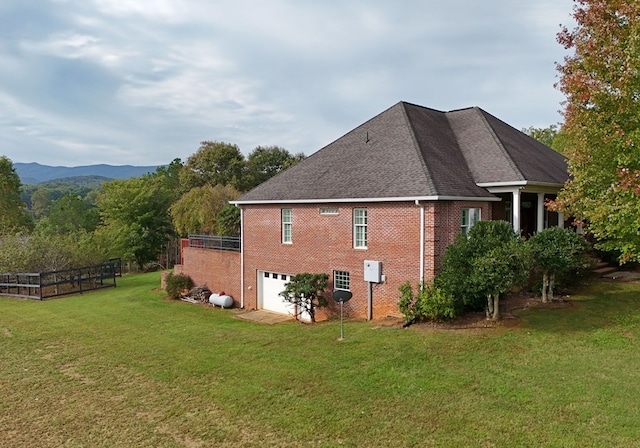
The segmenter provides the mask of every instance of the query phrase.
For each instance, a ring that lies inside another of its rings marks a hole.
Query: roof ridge
[[[429,109],[422,106],[415,105],[405,102],[401,102],[403,115],[409,129],[413,143],[414,149],[417,155],[422,167],[422,172],[424,173],[425,179],[431,190],[437,192],[436,186],[433,180],[433,175],[424,159],[423,153],[418,143],[414,127],[409,118],[408,113],[406,109],[408,105]],[[431,109],[431,110],[442,113],[441,111],[436,111],[435,109]]]
[[[524,181],[525,177],[519,167],[515,162],[498,136],[493,128],[488,121],[485,114],[489,114],[479,107],[473,105],[472,109],[480,115],[482,121],[486,126],[490,134],[497,144],[499,149],[504,155],[506,160],[509,165],[519,177]]]

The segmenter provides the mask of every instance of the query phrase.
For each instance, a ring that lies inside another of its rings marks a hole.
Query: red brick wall
[[[241,295],[240,274],[241,267],[240,264],[241,257],[239,252],[220,250],[183,247],[182,252],[183,264],[174,266],[174,272],[187,274],[191,277],[196,285],[207,285],[212,292],[217,293],[223,291],[234,299],[234,307],[239,307]]]
[[[345,306],[345,312],[349,317],[366,318],[368,309],[368,284],[364,279],[364,260],[382,261],[382,272],[387,282],[373,285],[373,318],[400,315],[397,305],[399,286],[408,280],[415,286],[420,281],[420,207],[412,202],[397,203],[339,204],[248,205],[243,207],[244,287],[244,307],[250,309],[257,309],[257,271],[266,271],[284,274],[295,274],[305,272],[326,273],[330,276],[329,293],[333,288],[333,270],[349,271],[353,297]],[[482,202],[439,201],[422,203],[425,210],[425,281],[433,278],[441,263],[444,252],[460,230],[461,208],[482,208],[481,216],[483,220],[492,219],[490,203]],[[234,306],[240,306],[241,294],[240,272],[241,268],[241,255],[236,252],[191,248],[183,248],[184,265],[176,265],[174,271],[189,274],[197,285],[205,284],[214,292],[224,291],[234,297]],[[368,249],[353,249],[353,208],[368,208]],[[281,208],[293,209],[292,244],[282,244],[281,239]],[[330,299],[330,308],[319,311],[317,318],[321,319],[338,312],[340,308]],[[338,208],[338,215],[320,215],[320,207]]]
[[[352,299],[345,304],[345,313],[352,317],[365,318],[367,314],[368,284],[364,279],[364,260],[382,261],[382,272],[387,278],[383,284],[373,284],[373,318],[382,318],[389,315],[400,315],[397,306],[399,286],[408,280],[415,286],[420,278],[420,208],[412,202],[402,203],[255,205],[243,206],[244,288],[244,308],[257,308],[257,274],[259,270],[289,274],[308,272],[330,274],[329,290],[333,290],[333,270],[350,271]],[[464,207],[482,207],[482,219],[490,219],[490,208],[486,203],[430,202],[425,204],[425,280],[432,278],[440,262],[443,252],[460,230],[460,210]],[[353,208],[368,208],[368,249],[353,249]],[[293,244],[282,244],[281,239],[281,208],[293,209]],[[338,208],[338,215],[320,215],[320,207]],[[336,312],[339,308],[330,300],[331,308],[318,317]]]
[[[481,208],[481,220],[493,220],[491,203],[485,202],[442,201],[432,203],[430,221],[434,223],[433,241],[427,240],[426,254],[433,252],[433,257],[427,257],[427,274],[433,277],[440,267],[442,262],[442,258],[448,246],[454,242],[456,235],[461,231],[461,210],[464,208]]]

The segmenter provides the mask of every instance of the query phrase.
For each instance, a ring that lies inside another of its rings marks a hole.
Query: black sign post
[[[352,293],[350,291],[340,290],[334,290],[333,294],[333,298],[336,302],[340,303],[341,317],[341,335],[339,340],[344,340],[343,315],[343,303],[347,301],[352,297]]]

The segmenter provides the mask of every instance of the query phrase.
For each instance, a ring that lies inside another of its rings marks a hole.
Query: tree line
[[[183,163],[179,158],[149,174],[136,178],[103,182],[93,178],[88,185],[62,186],[53,182],[45,185],[23,187],[11,161],[5,156],[0,156],[0,241],[0,272],[39,272],[95,263],[111,258],[120,258],[142,269],[151,264],[158,264],[166,268],[174,263],[179,239],[191,233],[210,233],[229,235],[239,235],[239,211],[228,202],[303,159],[303,154],[293,154],[279,146],[257,147],[245,157],[237,145],[223,142],[206,141]]]
[[[621,0],[574,0],[574,29],[563,28],[556,36],[560,45],[573,52],[557,65],[560,77],[556,87],[567,96],[562,109],[564,122],[560,127],[553,125],[546,129],[529,128],[524,131],[564,154],[568,160],[570,179],[550,207],[582,222],[598,248],[615,253],[621,263],[640,261],[640,56],[640,3]],[[75,238],[88,244],[96,253],[114,255],[133,260],[140,266],[158,259],[169,239],[192,232],[237,233],[238,211],[226,206],[227,202],[303,158],[301,154],[293,155],[279,147],[258,147],[245,159],[235,144],[207,141],[184,163],[178,159],[154,173],[140,178],[105,183],[94,199],[80,204],[76,198],[57,199],[50,209],[35,217],[28,212],[20,196],[20,181],[7,157],[0,158],[0,233],[4,245],[9,235],[38,235]],[[33,205],[39,200],[46,202],[46,198],[31,198]]]

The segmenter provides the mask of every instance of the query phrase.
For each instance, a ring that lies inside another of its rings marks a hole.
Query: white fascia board
[[[528,182],[526,181],[508,181],[506,182],[492,182],[480,183],[476,183],[476,185],[482,188],[503,187],[521,187],[526,186]]]
[[[489,202],[500,201],[500,198],[490,197],[468,197],[446,196],[426,196],[424,197],[400,197],[378,198],[352,198],[330,199],[309,199],[287,200],[271,200],[237,201],[230,201],[230,204],[237,205],[283,204],[315,204],[338,203],[370,203],[393,202],[439,201],[460,201]]]
[[[483,188],[504,187],[544,187],[563,188],[564,184],[541,182],[523,181],[513,181],[511,182],[497,182],[477,183],[476,185]]]

